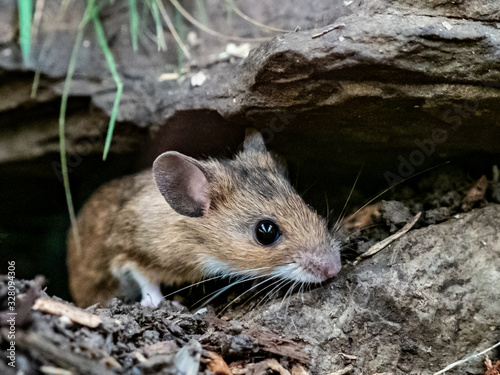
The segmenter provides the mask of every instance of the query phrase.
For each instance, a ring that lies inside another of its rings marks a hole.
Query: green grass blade
[[[179,36],[181,40],[186,40],[185,33],[186,35],[184,21],[182,14],[177,10],[175,10],[174,26],[179,35]],[[179,44],[177,44],[177,67],[179,71],[181,71],[184,61],[184,57],[183,50]]]
[[[133,50],[137,52],[138,46],[138,31],[139,19],[136,0],[129,0],[130,26],[130,31],[131,33]]]
[[[161,0],[152,0],[155,1],[165,21],[175,40],[178,45],[182,50],[187,59],[191,59],[190,53],[189,52],[187,48],[182,41],[181,37],[180,37],[175,28],[173,23],[168,15],[165,8],[162,3]]]
[[[39,84],[41,70],[49,50],[52,45],[56,30],[55,27],[50,33],[47,39],[43,43],[36,67],[35,75],[32,87],[31,98],[35,98]],[[72,0],[63,0],[59,9],[57,17],[55,21],[55,25],[60,25],[65,14]]]
[[[71,222],[73,235],[77,251],[80,252],[81,250],[80,238],[76,224],[76,217],[71,192],[67,165],[65,135],[65,119],[68,99],[71,82],[76,66],[76,61],[79,49],[82,43],[84,29],[91,17],[91,15],[94,10],[94,0],[89,0],[83,17],[79,25],[75,42],[71,55],[63,88],[60,110],[59,121],[60,158],[61,164],[61,168],[66,199]]]
[[[109,125],[103,154],[103,160],[106,160],[110,147],[115,124],[116,119],[123,90],[123,84],[118,74],[112,54],[108,46],[105,34],[102,25],[99,20],[97,12],[94,12],[93,17],[94,28],[96,32],[98,41],[103,52],[109,69],[110,69],[111,73],[117,87],[116,94]]]
[[[29,62],[30,58],[31,40],[32,15],[33,9],[32,0],[18,0],[19,14],[20,39],[20,43],[23,59],[24,65],[27,66]]]
[[[167,47],[164,35],[164,33],[161,20],[159,14],[159,7],[157,1],[152,0],[151,5],[151,9],[156,27],[157,39],[158,51],[166,51]]]

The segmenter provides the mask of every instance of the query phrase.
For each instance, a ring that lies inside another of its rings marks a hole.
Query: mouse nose
[[[321,271],[325,279],[325,280],[335,276],[339,273],[341,269],[341,265],[340,262],[337,262],[332,260],[324,263],[321,268]]]

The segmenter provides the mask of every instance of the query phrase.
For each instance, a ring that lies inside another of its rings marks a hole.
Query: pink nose
[[[340,272],[341,268],[341,264],[336,262],[329,262],[322,265],[322,272],[326,280],[327,279],[335,276]]]

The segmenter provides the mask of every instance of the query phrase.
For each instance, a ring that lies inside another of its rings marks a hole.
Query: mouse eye
[[[265,219],[258,222],[255,228],[255,238],[259,244],[265,246],[270,245],[277,241],[280,236],[281,236],[281,232],[279,227],[273,220]]]

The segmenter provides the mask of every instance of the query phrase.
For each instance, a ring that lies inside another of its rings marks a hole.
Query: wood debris
[[[231,331],[234,324],[230,322],[214,317],[211,321],[213,329],[202,336],[200,341],[206,350],[215,351],[220,351],[220,348],[231,347],[233,356],[236,352],[240,351],[239,355],[251,352],[254,356],[257,352],[267,356],[270,354],[288,358],[304,364],[308,364],[310,360],[310,356],[305,350],[304,344],[298,343],[280,336],[270,331],[258,328],[242,328],[241,332],[235,336]],[[234,337],[238,338],[235,343]],[[226,353],[221,353],[224,357]]]
[[[291,375],[291,373],[286,369],[274,358],[270,358],[257,363],[252,363],[245,365],[240,362],[232,364],[230,365],[233,375],[250,375],[276,373],[280,375]]]
[[[336,371],[332,373],[327,374],[329,375],[344,375],[349,373],[354,369],[352,365],[350,365],[341,370]]]
[[[310,375],[310,373],[305,370],[300,364],[294,363],[296,364],[293,364],[291,372],[291,375]]]
[[[40,370],[43,374],[50,375],[73,375],[73,373],[71,371],[64,369],[56,367],[50,366],[42,366],[41,365]]]
[[[343,353],[339,353],[339,355],[343,358],[341,359],[356,360],[357,358],[357,356],[347,354]]]
[[[77,370],[74,374],[88,374],[111,375],[115,375],[114,371],[110,370],[103,364],[98,361],[80,356],[76,354],[65,351],[61,351],[60,347],[50,342],[47,338],[35,333],[21,334],[17,338],[17,345],[25,350],[29,350],[32,356],[43,362],[51,362],[54,368],[58,367],[73,370]]]
[[[60,302],[58,302],[48,298],[38,298],[35,302],[32,308],[34,310],[46,312],[51,314],[64,316],[68,318],[72,321],[91,328],[95,328],[99,326],[102,322],[100,317],[96,315],[86,312],[78,308],[68,304]]]

